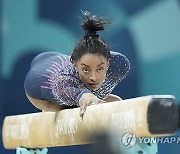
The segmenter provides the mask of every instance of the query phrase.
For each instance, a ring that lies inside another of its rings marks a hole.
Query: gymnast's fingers
[[[84,114],[86,110],[87,106],[88,105],[86,101],[84,101],[81,103],[80,110],[80,118],[81,116],[83,120],[83,118]]]

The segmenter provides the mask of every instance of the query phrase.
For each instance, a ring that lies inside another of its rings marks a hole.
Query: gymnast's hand
[[[93,105],[96,104],[105,103],[105,101],[98,98],[98,97],[91,93],[84,93],[81,97],[79,101],[80,109],[80,117],[82,117],[82,120],[85,113],[87,106]]]

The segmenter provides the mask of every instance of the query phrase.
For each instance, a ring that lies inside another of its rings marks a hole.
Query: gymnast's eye
[[[97,68],[99,69],[96,71],[101,72],[105,69],[103,67],[99,67],[101,68]]]
[[[88,73],[90,71],[86,68],[83,68],[82,71],[84,73]]]

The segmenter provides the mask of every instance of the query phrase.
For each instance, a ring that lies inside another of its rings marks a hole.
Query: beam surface
[[[43,112],[19,115],[9,116],[5,117],[3,125],[2,135],[4,147],[7,149],[14,149],[19,146],[30,148],[37,148],[48,147],[63,146],[84,144],[89,143],[88,137],[93,135],[96,132],[111,131],[116,132],[117,136],[127,132],[134,132],[137,137],[152,136],[163,136],[167,134],[175,133],[176,129],[177,129],[178,117],[171,115],[176,115],[176,105],[174,96],[164,95],[160,95],[154,96],[147,96],[128,99],[122,101],[118,101],[109,103],[88,106],[85,114],[83,120],[80,118],[79,114],[80,108],[68,109],[57,112]],[[163,120],[163,123],[159,122],[155,122],[159,119],[157,113],[161,113],[160,116]],[[169,116],[163,116],[162,110],[164,114]],[[163,111],[164,107],[167,110]],[[156,106],[159,104],[160,107]],[[164,104],[161,102],[165,102]],[[167,104],[169,105],[167,108]],[[174,114],[167,114],[172,113]]]

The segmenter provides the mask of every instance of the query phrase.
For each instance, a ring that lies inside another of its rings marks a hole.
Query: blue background
[[[140,0],[136,1],[130,0],[122,0],[100,1],[94,0],[88,1],[86,0],[82,1],[78,0],[74,1],[70,0],[31,0],[27,1],[23,0],[0,0],[0,19],[1,23],[0,44],[0,120],[1,127],[5,116],[25,113],[40,112],[31,105],[25,96],[23,85],[25,76],[30,66],[30,63],[34,56],[41,52],[48,51],[55,51],[63,53],[70,54],[75,44],[80,38],[83,33],[79,23],[79,16],[81,16],[81,10],[87,10],[96,15],[103,15],[113,20],[113,24],[107,27],[106,31],[101,32],[100,35],[104,38],[111,49],[125,54],[129,59],[131,63],[131,69],[129,74],[125,80],[114,90],[114,93],[120,95],[123,99],[147,95],[160,94],[171,94],[175,96],[178,102],[180,99],[180,82],[179,78],[180,74],[180,42],[180,0]],[[51,148],[49,153],[67,153],[71,154],[83,152],[84,146],[72,146],[74,147]],[[180,148],[178,144],[161,144],[159,147],[159,153],[167,154],[168,153],[179,153]],[[0,153],[7,154],[15,153],[15,150],[5,150],[0,142]]]

